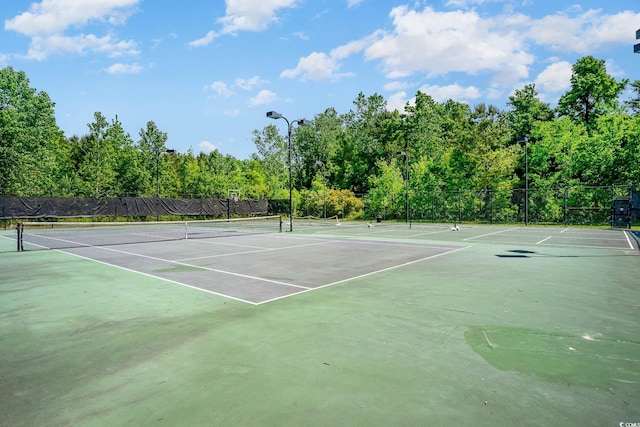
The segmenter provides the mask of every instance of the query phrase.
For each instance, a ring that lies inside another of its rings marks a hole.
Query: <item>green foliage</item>
[[[364,204],[362,200],[355,195],[352,191],[344,189],[339,190],[333,189],[327,189],[327,216],[337,216],[344,219],[361,219],[364,214]]]
[[[557,111],[560,115],[569,117],[579,123],[586,125],[588,129],[592,128],[598,118],[604,114],[611,112],[617,109],[619,105],[619,97],[628,84],[628,80],[617,81],[606,73],[605,60],[599,60],[591,56],[587,56],[578,60],[572,67],[571,89],[559,99]]]
[[[404,218],[408,196],[411,216],[416,219],[485,220],[512,221],[523,220],[524,186],[530,187],[530,215],[540,221],[557,221],[567,214],[566,203],[595,204],[602,210],[608,194],[576,195],[576,187],[640,183],[640,116],[638,112],[639,81],[630,84],[635,98],[625,101],[620,99],[628,81],[617,81],[606,73],[604,61],[587,56],[575,62],[570,89],[560,99],[556,111],[541,101],[533,83],[516,90],[509,99],[507,112],[485,103],[472,106],[451,100],[439,102],[419,90],[413,102],[407,104],[403,112],[388,110],[386,100],[378,94],[357,96],[351,110],[341,115],[330,107],[314,117],[312,126],[292,126],[291,148],[287,133],[272,123],[252,133],[256,152],[243,161],[216,151],[209,153],[166,153],[169,136],[150,120],[139,132],[139,140],[134,143],[117,116],[112,120],[96,112],[86,134],[65,138],[55,123],[53,105],[47,94],[31,88],[25,74],[8,67],[0,70],[0,194],[105,197],[115,196],[226,197],[230,189],[239,190],[244,198],[289,200],[290,170],[295,214],[323,216],[326,202],[327,215],[353,218],[381,216]]]
[[[59,179],[67,183],[64,174],[66,170],[64,166],[58,166],[58,156],[64,156],[65,152],[60,146],[62,133],[57,126],[54,115],[54,104],[46,93],[30,87],[28,78],[24,72],[18,72],[9,66],[0,70],[0,194],[41,196],[59,193]]]
[[[380,215],[385,217],[397,215],[405,211],[405,199],[402,192],[405,186],[404,182],[403,171],[399,168],[403,167],[395,160],[390,163],[379,161],[377,166],[380,171],[380,175],[370,176],[370,190],[366,198],[368,215],[371,216]]]

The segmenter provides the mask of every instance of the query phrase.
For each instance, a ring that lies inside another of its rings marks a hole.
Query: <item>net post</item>
[[[279,218],[279,232],[282,233],[282,226],[283,222],[282,215],[280,215]]]
[[[17,235],[16,242],[17,240],[17,251],[19,252],[23,251],[22,236],[23,236],[22,223],[18,222],[20,223],[17,223],[16,231]]]

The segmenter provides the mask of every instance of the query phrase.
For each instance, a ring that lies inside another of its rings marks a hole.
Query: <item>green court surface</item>
[[[17,252],[13,233],[4,232],[0,238],[0,394],[0,425],[5,426],[492,426],[618,426],[622,423],[640,423],[640,255],[636,234],[622,230],[538,227],[461,226],[458,232],[444,225],[343,223],[327,225],[296,223],[293,233],[114,246]]]

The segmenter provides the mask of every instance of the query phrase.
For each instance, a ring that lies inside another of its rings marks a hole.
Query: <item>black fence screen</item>
[[[0,220],[21,219],[71,218],[124,217],[170,216],[202,216],[209,217],[266,215],[269,204],[267,200],[205,199],[179,199],[124,197],[100,199],[86,198],[26,197],[0,196]]]

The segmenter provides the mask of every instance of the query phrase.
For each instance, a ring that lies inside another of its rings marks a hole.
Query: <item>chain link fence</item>
[[[409,219],[414,222],[479,223],[519,223],[581,225],[612,225],[612,210],[615,199],[631,200],[634,193],[632,184],[617,186],[570,186],[559,188],[539,188],[472,191],[435,189],[427,192],[410,192],[408,198]],[[385,219],[406,219],[405,193],[399,193],[391,197],[395,202],[383,212],[373,212],[367,208],[367,196],[364,197],[366,216],[382,215]],[[636,217],[633,223],[640,224]]]

